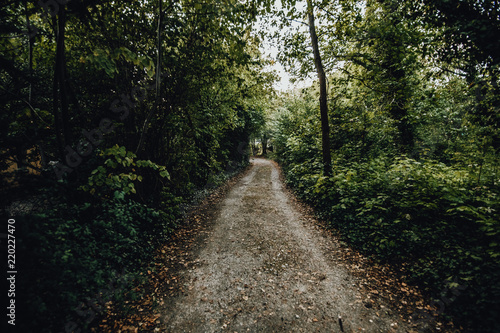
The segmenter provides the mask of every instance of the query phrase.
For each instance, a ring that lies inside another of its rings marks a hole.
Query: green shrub
[[[500,309],[500,232],[500,201],[497,193],[499,189],[476,185],[476,177],[465,170],[455,168],[430,160],[417,161],[403,156],[395,159],[377,158],[362,162],[346,162],[339,159],[334,164],[333,176],[325,178],[312,162],[290,163],[285,166],[287,180],[295,189],[300,197],[314,205],[319,215],[340,231],[343,237],[358,249],[381,260],[405,267],[405,275],[410,282],[419,284],[435,299],[445,299],[453,286],[457,284],[464,289],[451,305],[445,307],[445,314],[453,315],[456,320],[470,324],[478,321],[473,318],[481,318],[481,329],[488,330],[493,324],[493,313]]]
[[[172,218],[176,215],[158,211],[131,200],[114,199],[97,206],[86,204],[76,205],[59,203],[53,206],[43,214],[34,214],[18,220],[17,224],[19,237],[17,250],[22,266],[19,285],[26,286],[21,295],[24,310],[29,316],[29,320],[18,321],[24,332],[50,332],[63,331],[65,323],[74,322],[81,328],[85,328],[97,311],[88,304],[95,303],[98,308],[104,306],[105,301],[119,299],[130,279],[151,261],[158,239],[165,235],[171,226],[168,220],[162,220],[161,216]],[[109,291],[110,284],[115,286],[103,301],[100,297],[94,299],[100,290]]]
[[[157,172],[159,177],[169,179],[170,175],[164,166],[161,166],[149,160],[135,160],[137,156],[122,146],[116,145],[101,152],[100,156],[104,159],[103,163],[93,170],[86,184],[80,187],[81,189],[97,197],[101,200],[106,200],[113,197],[118,198],[124,198],[127,194],[136,194],[135,182],[142,182],[143,177],[137,169],[148,168]]]

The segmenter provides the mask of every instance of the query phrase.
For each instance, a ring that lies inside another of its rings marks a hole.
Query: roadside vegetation
[[[121,301],[126,291],[129,297],[140,297],[133,287],[150,262],[158,246],[166,241],[188,205],[221,183],[231,174],[247,165],[249,136],[263,124],[261,96],[269,94],[272,77],[261,70],[264,63],[258,50],[258,41],[250,31],[256,12],[241,4],[229,2],[105,1],[10,1],[0,6],[1,24],[0,55],[0,105],[1,205],[8,217],[16,220],[18,280],[18,318],[16,328],[24,332],[60,332],[86,331],[107,308],[107,303]]]
[[[494,332],[500,308],[500,110],[499,66],[500,62],[500,24],[498,2],[473,0],[399,1],[389,0],[283,1],[273,8],[273,1],[94,1],[8,1],[0,6],[0,197],[4,221],[15,218],[19,298],[19,329],[25,332],[87,331],[99,314],[106,311],[108,302],[139,296],[133,282],[146,269],[159,245],[166,241],[188,205],[248,163],[249,153],[272,155],[281,163],[289,183],[347,243],[379,260],[393,264],[410,283],[420,286],[435,303],[429,315],[440,314],[475,332]],[[271,88],[277,76],[266,69],[275,59],[264,59],[258,48],[271,36],[280,48],[278,59],[297,79],[316,74],[318,79],[310,88],[279,94]]]
[[[459,8],[450,8],[445,1],[408,3],[339,1],[333,4],[317,4],[319,42],[328,76],[329,142],[331,149],[331,169],[325,170],[321,125],[318,98],[322,93],[316,86],[283,96],[276,101],[271,119],[273,156],[282,164],[288,182],[300,197],[315,207],[319,215],[333,228],[338,229],[344,241],[379,260],[395,264],[409,283],[421,286],[434,301],[434,314],[442,314],[474,332],[496,331],[495,319],[500,310],[500,156],[498,65],[500,60],[498,51],[475,32],[477,28],[497,32],[500,26],[496,12],[474,1],[459,1]],[[284,48],[282,53],[296,72],[313,73],[312,59],[294,56]],[[290,33],[286,41],[297,48],[307,44],[309,31]]]

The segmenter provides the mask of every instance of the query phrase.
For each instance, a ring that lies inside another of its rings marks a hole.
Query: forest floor
[[[247,170],[194,209],[182,227],[166,245],[159,249],[154,269],[144,272],[148,282],[137,288],[141,295],[136,301],[128,301],[128,311],[116,309],[111,305],[108,315],[93,328],[99,332],[351,332],[455,332],[451,323],[442,323],[416,287],[405,284],[391,267],[377,264],[351,249],[314,217],[312,210],[299,202],[284,185],[278,166],[272,161],[256,158]],[[416,315],[425,311],[433,315],[422,318]]]

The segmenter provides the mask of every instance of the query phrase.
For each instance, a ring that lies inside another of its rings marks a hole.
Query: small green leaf
[[[166,170],[160,172],[160,176],[165,178],[166,177],[169,181],[170,179],[170,175],[168,171]]]

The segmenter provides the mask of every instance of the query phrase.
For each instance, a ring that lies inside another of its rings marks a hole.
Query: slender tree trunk
[[[52,103],[54,120],[56,139],[58,147],[59,157],[63,161],[65,156],[64,149],[64,139],[62,133],[61,116],[59,110],[59,74],[60,64],[59,66],[60,56],[59,57],[60,50],[59,39],[60,33],[58,27],[57,17],[53,17],[53,24],[55,28],[56,52],[52,90]]]
[[[54,26],[56,30],[56,54],[54,71],[53,94],[53,111],[55,124],[56,136],[60,158],[64,160],[64,147],[71,142],[72,135],[69,120],[69,108],[67,88],[65,50],[65,38],[66,16],[66,10],[64,6],[60,6],[58,16],[53,18]]]
[[[61,105],[61,110],[62,128],[64,139],[66,144],[70,144],[72,140],[72,135],[70,126],[69,121],[69,107],[67,87],[66,70],[65,47],[65,39],[66,17],[66,10],[64,6],[61,6],[59,10],[58,21],[58,31],[57,52],[58,60],[57,60],[59,68],[58,71],[59,90]]]
[[[29,14],[27,1],[26,0],[24,1],[25,9],[25,14],[27,29],[27,33],[29,49],[28,60],[29,78],[28,97],[28,101],[31,105],[32,101],[32,83],[33,77],[32,79],[33,67],[33,54],[34,40],[32,35],[32,31],[30,19]]]
[[[262,139],[262,146],[263,150],[262,154],[265,155],[267,154],[267,148],[268,138],[266,133],[264,133]]]
[[[161,83],[161,64],[162,54],[161,43],[162,45],[161,34],[162,19],[163,11],[163,0],[159,0],[159,14],[157,32],[157,54],[156,77],[156,105],[158,109],[159,109],[161,97],[161,89],[160,91]]]
[[[313,10],[312,0],[307,0],[307,12],[309,24],[309,29],[313,51],[315,65],[318,77],[320,88],[320,111],[321,119],[322,141],[322,150],[324,174],[327,176],[331,175],[331,156],[329,134],[328,111],[327,97],[326,78],[319,49],[317,36],[315,28],[315,22]]]
[[[141,151],[147,136],[148,129],[150,121],[156,109],[159,115],[160,108],[161,96],[161,60],[162,56],[161,47],[161,31],[163,11],[163,0],[158,0],[159,13],[157,29],[157,48],[156,71],[156,81],[155,86],[156,100],[155,107],[151,109],[146,118],[144,122],[141,134],[137,148],[135,153],[137,154]]]

